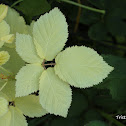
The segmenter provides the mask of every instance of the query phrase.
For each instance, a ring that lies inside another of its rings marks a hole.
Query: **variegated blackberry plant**
[[[88,47],[82,46],[75,46],[69,47],[64,50],[63,49],[68,38],[68,25],[65,17],[60,10],[56,7],[49,12],[41,16],[37,21],[33,21],[30,26],[26,25],[24,19],[13,9],[5,5],[1,4],[0,7],[0,46],[2,51],[0,51],[0,72],[1,70],[0,79],[0,126],[28,126],[25,116],[34,117],[40,117],[48,113],[61,116],[66,118],[72,101],[72,91],[70,86],[73,86],[77,88],[86,88],[91,87],[98,84],[103,81],[114,68],[106,63],[103,59],[95,50]],[[46,61],[51,61],[55,59],[55,63],[49,63]],[[38,95],[34,92],[38,92],[39,91]]]

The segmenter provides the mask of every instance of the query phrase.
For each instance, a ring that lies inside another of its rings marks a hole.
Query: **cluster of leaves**
[[[69,110],[68,117],[65,119],[61,117],[55,117],[52,115],[48,115],[44,117],[30,120],[28,117],[29,126],[38,126],[43,124],[43,126],[51,126],[66,125],[76,126],[80,125],[91,126],[117,126],[125,124],[125,119],[121,124],[116,122],[115,117],[118,114],[126,114],[126,95],[125,91],[126,87],[126,70],[125,72],[126,61],[125,56],[126,52],[125,44],[126,46],[126,40],[125,36],[126,32],[126,24],[125,20],[126,16],[126,0],[95,0],[97,1],[91,0],[86,0],[81,4],[86,4],[90,6],[105,10],[106,14],[102,14],[83,9],[81,10],[80,23],[81,27],[78,28],[78,32],[74,35],[73,31],[73,27],[76,22],[78,7],[64,3],[59,3],[56,1],[52,1],[40,0],[36,2],[35,0],[25,0],[13,7],[16,9],[23,15],[27,23],[30,24],[32,19],[36,19],[42,14],[48,11],[55,6],[59,6],[64,13],[64,14],[69,16],[67,18],[69,22],[70,36],[69,40],[66,46],[77,45],[87,45],[92,47],[98,50],[101,54],[104,53],[109,55],[103,55],[105,61],[109,63],[109,65],[113,66],[115,69],[109,77],[105,79],[105,81],[98,85],[91,88],[78,90],[73,88],[73,99],[72,104]],[[5,67],[16,74],[19,70],[24,64],[24,61],[14,60],[10,59],[9,64],[5,64]],[[11,49],[4,46],[3,50],[7,50],[14,58],[18,55]],[[16,1],[12,0],[7,0],[3,2],[10,5],[11,5]],[[115,54],[119,56],[110,55]],[[18,61],[17,64],[14,63]]]

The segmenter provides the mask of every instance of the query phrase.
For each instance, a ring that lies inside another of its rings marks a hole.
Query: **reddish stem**
[[[42,64],[43,67],[46,71],[46,67],[44,66],[52,66],[53,64],[53,66],[57,64],[55,63],[53,63],[45,64],[46,59],[45,61],[45,58]]]

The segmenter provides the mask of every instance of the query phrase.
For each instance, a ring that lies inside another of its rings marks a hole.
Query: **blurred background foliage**
[[[91,7],[96,9],[105,10],[100,12],[97,12],[90,10],[68,3],[70,0],[0,0],[1,2],[10,6],[17,10],[25,19],[26,23],[30,24],[32,20],[36,20],[43,14],[55,7],[59,7],[66,17],[67,21],[69,25],[69,37],[65,47],[76,45],[80,46],[83,45],[90,47],[94,49],[103,56],[104,60],[108,62],[108,64],[115,67],[115,70],[100,84],[96,86],[90,88],[84,89],[76,89],[72,87],[73,93],[73,99],[71,107],[70,106],[68,117],[64,118],[52,115],[47,115],[41,118],[31,119],[27,118],[28,120],[29,126],[85,126],[126,126],[126,120],[117,120],[115,116],[119,114],[120,115],[126,115],[126,0],[71,0],[72,2]]]

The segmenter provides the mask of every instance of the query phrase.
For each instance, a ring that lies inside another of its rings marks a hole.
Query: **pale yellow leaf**
[[[54,8],[54,9],[42,16],[34,23],[33,30],[34,43],[35,43],[38,54],[41,58],[46,59],[48,61],[49,61],[53,60],[58,53],[62,50],[64,46],[66,41],[67,41],[68,33],[68,26],[66,20],[64,16],[61,11],[57,8]]]
[[[0,49],[4,44],[5,42],[10,44],[11,43],[12,43],[14,39],[14,35],[13,34],[9,34],[10,32],[10,28],[8,24],[3,20],[4,21],[0,22]]]
[[[9,107],[11,114],[11,118],[10,125],[8,126],[28,126],[26,119],[23,115],[21,111],[16,107],[11,106]]]
[[[24,18],[21,16],[19,14],[15,9],[9,7],[8,10],[8,12],[5,18],[5,21],[9,24],[10,28],[10,33],[12,34],[16,34],[17,32],[20,33],[25,33],[26,31],[26,24]]]
[[[6,51],[0,51],[0,66],[4,64],[9,60],[10,56],[8,52]]]
[[[48,112],[44,109],[43,109],[39,102],[39,96],[31,95],[27,96],[21,97],[15,99],[15,103],[16,107],[17,107],[21,110],[24,115],[31,117],[40,117],[46,114]]]
[[[9,34],[10,30],[10,28],[8,24],[3,20],[4,21],[0,22],[0,40],[1,42],[1,38]]]
[[[6,85],[2,90],[3,93],[6,94],[7,98],[8,96],[8,101],[14,101],[15,99],[15,80],[11,81],[13,80],[9,80]]]
[[[94,50],[90,48],[83,46],[80,47],[76,46],[74,47],[68,48],[64,51],[58,54],[55,61],[56,61],[56,64],[54,68],[55,69],[55,73],[64,81],[69,83],[71,85],[77,87],[83,88],[90,87],[94,85],[98,84],[103,81],[113,69],[113,67],[109,66],[98,53]]]
[[[22,67],[16,76],[16,81],[17,79],[16,84],[16,97],[19,97],[28,95],[38,90],[39,88],[39,80],[40,76],[42,73],[44,69],[43,68],[40,64],[27,64],[26,66]]]
[[[7,100],[9,101],[9,100],[6,94],[4,94],[1,90],[0,93],[0,97],[2,97]]]
[[[4,97],[0,97],[0,118],[6,114],[8,110],[8,102]]]
[[[4,19],[6,15],[8,10],[8,6],[4,5],[5,4],[0,4],[0,22]]]
[[[31,36],[33,36],[33,26],[35,22],[34,19],[29,26],[28,24],[27,27],[27,33]]]
[[[7,44],[11,44],[12,43],[14,39],[14,35],[12,34],[11,34],[1,37],[1,41],[4,42],[9,43]]]
[[[70,86],[66,83],[61,80],[56,74],[55,76],[54,70],[53,68],[49,68],[43,72],[40,78],[40,83],[39,90],[40,90],[39,94],[40,98],[40,102],[44,109],[45,108],[49,113],[53,114],[58,115],[65,117],[67,116],[68,110],[70,106],[72,97],[72,94]]]
[[[21,33],[21,34],[25,33],[23,34],[27,33],[27,27],[25,21],[23,17],[19,15],[19,13],[15,10],[9,7],[8,10],[8,12],[5,18],[5,21],[9,24],[10,28],[10,34],[14,34],[14,38],[16,34],[17,33]],[[9,44],[5,43],[5,45],[12,48],[15,47],[15,41],[11,44]]]
[[[30,35],[20,34],[17,33],[16,38],[16,50],[19,55],[20,55],[23,60],[29,63],[42,63],[43,59],[40,58],[37,54],[34,44],[32,40],[32,37]]]
[[[0,117],[0,126],[13,126],[11,125],[10,124],[11,116],[11,112],[9,110],[4,116]]]

